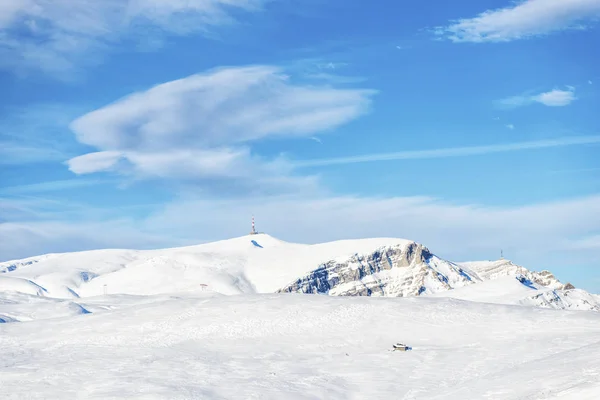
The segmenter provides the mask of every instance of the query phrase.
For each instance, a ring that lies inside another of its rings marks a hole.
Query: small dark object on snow
[[[401,343],[398,343],[393,345],[393,351],[408,351],[412,350],[412,347],[406,345]]]

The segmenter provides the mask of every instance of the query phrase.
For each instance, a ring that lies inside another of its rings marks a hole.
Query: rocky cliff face
[[[282,288],[278,292],[321,294],[337,296],[375,296],[398,297],[416,296],[443,292],[484,281],[494,280],[508,276],[513,276],[530,285],[535,294],[522,299],[517,304],[546,308],[600,311],[600,297],[575,288],[569,284],[563,284],[549,271],[534,272],[515,264],[508,260],[487,261],[456,264],[439,258],[419,243],[412,243],[381,247],[372,252],[324,262],[314,270]]]
[[[368,254],[356,254],[347,259],[327,261],[311,272],[282,288],[279,292],[315,293],[342,296],[386,296],[393,297],[416,296],[428,293],[433,293],[467,285],[480,280],[471,270],[443,260],[435,256],[426,247],[414,242],[407,245],[399,245],[382,247]]]

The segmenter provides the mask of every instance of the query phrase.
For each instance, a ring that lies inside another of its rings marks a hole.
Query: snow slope
[[[141,295],[176,292],[197,289],[199,284],[208,284],[211,290],[225,294],[256,293],[274,292],[298,277],[314,269],[322,263],[338,258],[344,259],[356,253],[367,253],[379,247],[389,245],[407,245],[413,242],[401,239],[385,238],[341,241],[312,245],[287,243],[264,234],[259,234],[195,246],[147,251],[125,250],[100,250],[74,253],[52,254],[15,261],[0,263],[0,276],[23,279],[32,282],[44,288],[42,295],[65,298],[85,297],[104,294],[104,284],[108,292]],[[31,293],[33,289],[27,289],[26,293]],[[22,291],[15,286],[15,290]]]
[[[521,266],[514,264],[511,260],[501,259],[493,261],[479,261],[458,263],[458,264],[475,272],[483,280],[493,280],[501,277],[522,275],[531,281],[537,284],[554,289],[568,289],[573,287],[569,284],[562,284],[551,272],[546,270],[539,272],[531,271]]]
[[[554,289],[532,282],[523,275],[512,276],[508,275],[502,276],[466,287],[434,294],[435,297],[444,297],[479,302],[533,306],[545,308],[593,311],[600,311],[600,296],[591,294],[581,289]]]
[[[444,297],[479,302],[502,304],[511,304],[515,305],[520,304],[522,300],[541,293],[552,290],[533,283],[529,284],[524,284],[514,277],[510,276],[504,276],[496,279],[484,281],[475,285],[438,293],[431,295],[437,297]]]
[[[483,399],[524,400],[559,399],[596,400],[600,394],[600,313],[561,311],[471,302],[434,297],[390,298],[317,296],[289,294],[218,296],[199,292],[167,297],[148,296],[146,304],[120,304],[121,298],[109,296],[95,301],[114,302],[115,310],[78,316],[0,325],[0,384],[3,399],[174,399],[328,399]],[[413,350],[405,353],[389,351],[397,341],[413,346]]]

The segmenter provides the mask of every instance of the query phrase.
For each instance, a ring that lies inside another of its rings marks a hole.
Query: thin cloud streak
[[[370,154],[366,155],[323,159],[303,160],[292,162],[293,166],[298,168],[305,167],[324,166],[367,162],[400,160],[445,158],[454,157],[460,157],[529,150],[570,146],[592,144],[600,144],[600,135],[595,136],[585,136],[567,137],[555,139],[514,143],[493,145],[424,150],[405,151],[399,152]]]
[[[110,182],[110,181],[105,180],[68,179],[70,180],[64,180],[52,181],[30,184],[0,188],[0,194],[8,195],[47,192],[67,190],[75,188],[78,188],[103,184]]]

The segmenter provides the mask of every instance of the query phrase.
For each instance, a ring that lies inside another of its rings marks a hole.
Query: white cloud
[[[172,34],[182,35],[197,32],[206,32],[213,27],[234,22],[230,10],[257,11],[267,0],[78,0],[3,0],[0,4],[0,67],[13,68],[18,71],[23,69],[40,68],[53,73],[62,73],[72,67],[75,62],[91,58],[87,51],[104,49],[121,37],[136,37],[140,40],[148,39],[155,42],[154,37],[164,32]],[[136,34],[140,29],[144,34]]]
[[[312,86],[296,83],[277,68],[266,66],[245,67],[220,69],[161,84],[143,92],[135,93],[112,104],[84,115],[73,122],[71,127],[80,142],[98,148],[98,152],[83,155],[69,160],[69,166],[74,173],[82,174],[109,170],[142,177],[193,179],[210,179],[215,178],[257,180],[264,184],[270,182],[290,183],[291,167],[284,159],[266,160],[253,154],[248,144],[257,140],[272,137],[311,136],[337,127],[354,119],[368,111],[373,91],[357,89],[336,89],[329,86]],[[297,178],[293,179],[303,186],[313,178]]]
[[[246,142],[270,136],[300,136],[334,128],[359,116],[368,110],[373,91],[354,89],[337,89],[326,86],[317,87],[295,84],[277,68],[268,66],[253,66],[236,68],[224,68],[160,84],[146,91],[133,94],[112,104],[85,115],[73,122],[71,126],[80,142],[106,150],[126,150],[136,148],[161,151],[171,148],[203,147]]]
[[[507,128],[511,130],[514,130],[515,128],[516,127],[512,124],[507,124],[506,127]]]
[[[560,107],[568,105],[577,99],[575,95],[575,89],[572,87],[567,87],[567,90],[555,89],[534,95],[523,95],[515,96],[501,100],[499,104],[506,107],[517,107],[529,105],[536,103],[551,107]]]
[[[561,90],[555,89],[549,92],[542,93],[534,97],[533,100],[538,102],[547,106],[557,107],[564,106],[568,105],[576,99],[573,89],[565,90]]]
[[[486,11],[473,18],[460,19],[447,26],[436,28],[437,33],[455,42],[502,42],[544,35],[554,32],[567,29],[583,29],[586,21],[593,23],[600,15],[600,0],[523,0],[515,3],[508,7]]]
[[[122,157],[122,153],[114,151],[103,151],[101,152],[89,153],[69,160],[69,166],[70,170],[78,174],[85,174],[100,171],[105,171],[110,169],[115,166]]]
[[[235,193],[249,195],[295,191],[319,191],[316,177],[294,175],[290,164],[284,159],[267,160],[252,154],[247,147],[198,149],[193,150],[183,149],[172,149],[168,151],[130,151],[118,152],[106,151],[86,154],[69,160],[69,169],[76,174],[86,174],[105,171],[115,172],[137,179],[162,179],[197,185],[203,192],[216,192],[224,195]]]

